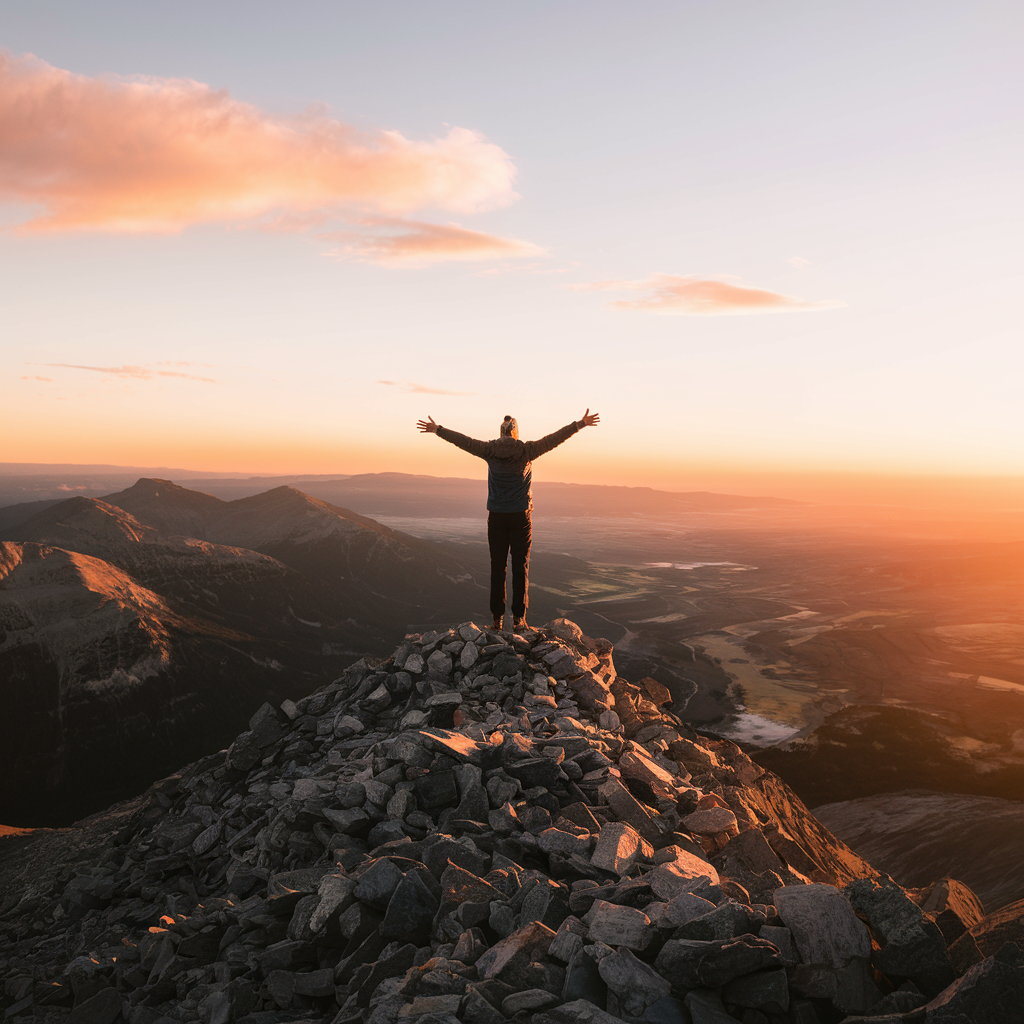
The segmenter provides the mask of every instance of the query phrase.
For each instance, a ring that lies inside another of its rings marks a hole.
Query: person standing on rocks
[[[520,440],[517,421],[507,414],[501,424],[499,438],[488,441],[477,440],[439,425],[430,417],[417,423],[420,432],[434,433],[465,451],[486,461],[488,465],[488,542],[491,566],[490,607],[496,629],[501,629],[506,601],[506,570],[510,552],[512,563],[512,612],[515,631],[526,628],[526,610],[528,606],[528,569],[532,538],[532,461],[555,448],[584,427],[598,425],[600,417],[597,413],[591,414],[588,407],[583,417],[538,440],[525,442]]]

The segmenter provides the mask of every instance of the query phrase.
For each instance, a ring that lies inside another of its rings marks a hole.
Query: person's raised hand
[[[588,407],[582,419],[578,421],[581,427],[594,426],[600,422],[600,417],[598,413],[591,414]]]
[[[426,420],[419,420],[417,426],[420,432],[436,433],[438,429],[438,424],[429,415]]]

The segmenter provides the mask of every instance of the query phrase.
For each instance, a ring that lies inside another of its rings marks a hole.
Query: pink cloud
[[[49,366],[85,370],[100,373],[109,376],[127,377],[144,380],[150,380],[155,377],[172,378],[178,378],[209,383],[217,383],[215,379],[175,371],[157,370],[142,366],[123,365],[118,367],[107,367],[72,364],[44,364]]]
[[[48,382],[50,383],[55,382],[50,378],[39,376],[23,376],[19,379],[27,381]]]
[[[610,301],[609,306],[614,309],[680,315],[737,315],[758,313],[815,311],[842,307],[846,304],[837,300],[808,301],[768,290],[742,286],[715,279],[705,279],[664,274],[656,274],[645,280],[598,281],[587,284],[569,286],[574,290],[632,290],[649,292],[642,299]]]
[[[390,218],[372,218],[361,220],[367,227],[399,228],[397,235],[354,231],[331,232],[320,237],[343,242],[344,246],[330,254],[372,263],[414,266],[440,262],[461,261],[477,261],[506,258],[533,257],[545,254],[542,249],[525,241],[500,237],[450,224],[444,225]]]
[[[23,233],[91,229],[130,232],[173,232],[191,224],[281,218],[280,228],[287,228],[291,217],[300,230],[348,210],[397,215],[427,207],[467,213],[512,202],[514,169],[508,154],[476,132],[456,127],[437,139],[415,142],[392,130],[361,132],[317,110],[290,117],[273,116],[201,83],[185,79],[88,77],[55,68],[32,56],[17,58],[0,53],[0,136],[4,144],[0,167],[0,199],[32,206],[37,212],[19,227]],[[416,245],[415,237],[393,251]]]

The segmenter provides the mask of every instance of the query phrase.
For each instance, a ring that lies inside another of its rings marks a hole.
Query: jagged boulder
[[[907,892],[885,876],[879,879],[860,879],[849,884],[845,891],[853,909],[866,920],[877,937],[880,947],[872,958],[875,966],[889,977],[912,981],[927,995],[934,996],[952,982],[955,976],[947,951],[947,945],[938,927],[928,919]]]

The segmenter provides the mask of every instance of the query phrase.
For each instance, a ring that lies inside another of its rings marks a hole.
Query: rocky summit
[[[850,1021],[1000,1024],[1020,1020],[1024,991],[1021,914],[1003,912],[993,927],[968,888],[948,878],[920,890],[904,890],[833,837],[782,782],[727,740],[702,738],[668,710],[669,693],[650,678],[631,683],[616,675],[612,646],[560,618],[544,628],[515,634],[466,625],[406,638],[386,662],[357,661],[340,679],[299,701],[262,706],[229,748],[190,765],[123,808],[72,830],[30,832],[0,839],[0,958],[5,1020],[68,1020],[68,1024],[271,1024],[299,1020],[355,1024],[526,1024],[807,1024]]]

